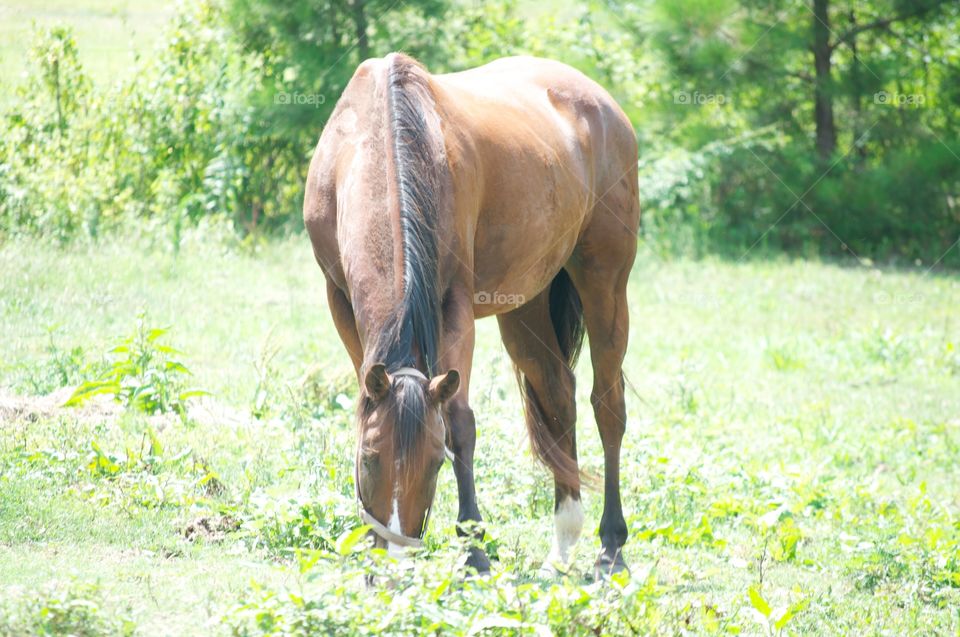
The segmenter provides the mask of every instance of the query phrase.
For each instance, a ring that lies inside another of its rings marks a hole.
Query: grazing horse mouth
[[[432,502],[428,507],[425,513],[419,536],[414,538],[392,530],[379,521],[367,508],[362,499],[359,487],[359,467],[355,462],[355,494],[358,510],[358,514],[363,523],[371,527],[371,531],[375,534],[375,544],[377,548],[384,548],[393,545],[405,548],[421,549],[424,545],[422,538],[427,528],[432,508]],[[392,376],[403,375],[411,376],[424,380],[428,380],[426,376],[416,368],[404,367],[392,372]]]
[[[420,537],[412,537],[397,533],[389,529],[376,519],[364,506],[362,501],[358,500],[359,516],[364,523],[370,526],[376,537],[375,541],[378,548],[383,548],[383,543],[408,548],[420,549],[424,545],[422,536],[426,529],[426,523],[429,518],[430,508],[426,513]]]

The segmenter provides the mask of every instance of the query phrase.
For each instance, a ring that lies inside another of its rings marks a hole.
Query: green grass
[[[443,469],[426,555],[409,574],[390,572],[397,588],[375,594],[363,586],[363,573],[381,568],[335,541],[357,523],[351,499],[353,380],[325,307],[322,280],[304,236],[266,244],[251,252],[196,236],[177,254],[122,241],[64,249],[12,242],[0,248],[0,322],[0,384],[8,395],[51,390],[65,377],[76,383],[107,349],[131,332],[141,311],[150,325],[170,326],[169,340],[194,374],[189,383],[213,392],[214,415],[187,420],[89,408],[29,415],[0,411],[0,586],[35,590],[56,581],[99,584],[107,611],[130,617],[142,634],[211,634],[228,623],[238,635],[289,622],[334,613],[341,621],[397,623],[427,617],[468,630],[482,621],[598,626],[604,613],[631,618],[640,633],[764,632],[749,597],[752,588],[775,609],[795,606],[785,630],[798,634],[952,634],[960,630],[960,495],[956,488],[960,433],[960,328],[956,319],[960,288],[957,277],[799,261],[660,261],[643,250],[630,284],[631,344],[627,359],[629,427],[623,458],[624,503],[631,534],[626,550],[634,581],[624,589],[583,585],[599,546],[595,533],[602,502],[598,493],[584,494],[588,523],[569,580],[557,588],[534,577],[552,533],[552,488],[527,452],[515,453],[524,436],[519,400],[493,320],[479,322],[473,394],[480,432],[476,481],[499,577],[486,583],[444,584],[460,553],[452,537],[457,498],[451,470]],[[586,354],[578,370],[580,458],[587,471],[600,472],[602,458],[589,405],[590,371]],[[190,541],[183,531],[194,519],[235,518],[225,538]],[[94,443],[118,464],[114,471],[90,469]],[[150,452],[150,435],[163,447]]]
[[[128,74],[136,56],[148,54],[158,43],[165,26],[173,14],[173,5],[142,0],[3,0],[0,4],[0,88],[5,98],[12,87],[20,83],[19,78],[26,68],[26,54],[32,44],[34,29],[65,25],[72,27],[84,68],[96,82],[110,83]]]

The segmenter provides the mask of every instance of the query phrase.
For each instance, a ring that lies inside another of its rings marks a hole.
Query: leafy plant
[[[796,559],[798,545],[803,536],[799,528],[794,521],[793,516],[787,516],[779,522],[774,532],[774,537],[775,541],[771,548],[771,555],[775,560],[788,562]]]
[[[95,379],[82,383],[67,401],[66,406],[77,406],[95,395],[109,394],[128,408],[149,414],[173,412],[185,418],[187,400],[194,396],[203,395],[205,391],[185,389],[185,378],[191,374],[186,367],[173,357],[181,353],[160,341],[168,329],[146,327],[143,314],[137,320],[136,330],[108,352],[108,357],[112,358],[102,373]]]
[[[666,613],[658,604],[663,591],[652,574],[631,577],[623,572],[603,582],[580,584],[570,581],[552,583],[527,581],[508,573],[462,581],[455,573],[455,561],[450,554],[432,568],[397,569],[383,551],[371,551],[363,569],[350,568],[341,556],[351,551],[363,527],[342,536],[336,552],[316,552],[300,562],[300,582],[296,588],[288,589],[257,585],[223,617],[233,636],[291,635],[390,635],[439,634],[457,636],[488,634],[506,635],[551,634],[562,636],[637,634],[655,634]],[[374,592],[364,584],[371,575],[381,584]],[[324,577],[321,567],[338,569],[338,577]]]
[[[751,609],[757,622],[764,627],[769,635],[780,635],[792,619],[806,608],[809,602],[805,598],[793,603],[775,607],[764,597],[758,586],[753,586],[748,589],[748,597]]]
[[[334,550],[339,536],[350,529],[356,523],[356,505],[353,499],[324,488],[320,493],[311,494],[301,491],[290,493],[280,493],[276,491],[259,491],[251,495],[241,522],[242,529],[253,545],[263,547],[275,554],[288,556],[296,549],[313,549]]]

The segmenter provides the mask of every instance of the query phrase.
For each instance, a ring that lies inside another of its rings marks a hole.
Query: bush
[[[253,37],[273,29],[256,2],[218,3],[205,0],[179,12],[167,31],[165,44],[156,56],[139,60],[128,78],[109,88],[95,88],[80,64],[76,43],[69,28],[39,30],[29,56],[30,72],[0,124],[0,236],[25,235],[67,241],[79,236],[94,237],[139,220],[177,247],[187,226],[209,217],[229,218],[239,233],[300,227],[302,188],[310,154],[324,122],[359,59],[346,38],[332,47],[290,39]],[[516,19],[506,17],[506,5],[465,11],[455,31],[468,36],[465,41],[433,38],[442,23],[442,3],[428,1],[381,15],[371,31],[371,45],[378,54],[404,48],[441,67],[454,43],[464,51],[455,58],[465,67],[478,56],[492,57],[501,40],[489,41],[488,32],[517,40]],[[306,105],[282,103],[277,96],[288,92],[322,96],[322,102]],[[502,26],[490,32],[491,20]]]
[[[207,216],[228,216],[239,230],[281,225],[298,215],[305,162],[300,152],[296,163],[283,159],[283,147],[269,144],[253,134],[258,125],[249,102],[260,81],[249,60],[241,55],[222,25],[222,9],[205,1],[178,15],[169,30],[165,46],[155,58],[139,61],[130,78],[107,90],[94,90],[80,65],[71,31],[60,27],[39,32],[30,61],[36,70],[17,92],[18,99],[4,117],[0,144],[0,233],[55,237],[62,241],[81,235],[93,237],[136,219],[154,220],[175,247],[186,224]]]

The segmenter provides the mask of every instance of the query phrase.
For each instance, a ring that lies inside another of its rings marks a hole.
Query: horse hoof
[[[622,552],[619,548],[612,551],[602,550],[594,565],[594,580],[600,580],[606,578],[614,574],[625,571],[629,573],[629,569],[622,556]]]
[[[484,551],[474,547],[469,548],[469,554],[465,565],[469,571],[475,571],[477,576],[486,576],[490,574],[490,561]]]

